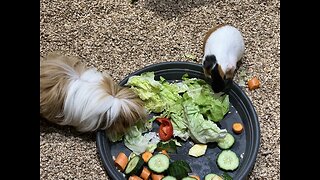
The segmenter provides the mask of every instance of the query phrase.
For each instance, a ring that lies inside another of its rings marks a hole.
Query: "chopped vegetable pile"
[[[124,176],[129,180],[166,180],[164,179],[173,180],[200,180],[200,176],[195,173],[192,168],[187,161],[181,159],[179,160],[174,160],[170,158],[166,151],[161,150],[153,153],[146,151],[141,155],[137,155],[133,153],[130,154],[128,158],[124,152],[119,152],[117,156],[114,160],[115,165],[120,172],[124,173]],[[233,152],[229,150],[223,150],[219,155],[217,161],[221,163],[220,166],[227,168],[232,169],[236,168],[238,162],[237,158]],[[206,180],[211,180],[215,179],[222,180],[232,180],[232,177],[226,172],[220,175],[210,172],[203,178]],[[229,162],[228,158],[235,158],[233,162]]]
[[[130,88],[134,90],[145,103],[146,109],[150,112],[161,113],[160,117],[165,117],[170,118],[173,126],[173,133],[174,137],[179,137],[183,140],[186,140],[190,137],[194,142],[201,143],[216,142],[225,136],[227,131],[225,129],[221,129],[214,123],[221,121],[229,109],[229,96],[225,95],[221,96],[214,93],[209,84],[207,84],[204,80],[195,78],[188,78],[187,74],[183,76],[181,82],[170,83],[161,76],[159,81],[155,80],[154,72],[147,72],[140,75],[130,77],[127,83]]]
[[[145,108],[151,113],[157,114],[146,122],[145,124],[140,122],[130,128],[126,134],[121,137],[108,137],[112,142],[123,140],[125,146],[132,151],[133,156],[128,158],[121,152],[120,152],[115,160],[115,164],[119,171],[123,172],[128,178],[133,180],[164,179],[200,179],[200,176],[190,174],[192,171],[186,161],[177,160],[173,161],[168,153],[176,153],[177,146],[182,146],[177,139],[185,141],[190,138],[195,143],[190,149],[188,154],[196,158],[205,155],[207,148],[207,143],[216,142],[221,151],[216,158],[217,164],[220,169],[227,171],[237,169],[239,165],[239,158],[231,148],[235,142],[234,136],[225,129],[221,129],[215,124],[223,119],[225,115],[229,110],[229,95],[215,94],[209,85],[204,80],[195,78],[189,78],[187,74],[183,76],[181,81],[169,82],[162,77],[155,81],[155,72],[147,72],[137,76],[131,76],[128,80],[126,85],[130,87],[145,103]],[[205,179],[233,179],[226,173],[220,176],[214,173],[210,173],[206,175]],[[239,134],[243,131],[243,127],[241,123],[235,122],[232,127],[234,133]],[[151,132],[153,122],[158,123],[159,127],[158,132]]]
[[[126,85],[130,87],[145,103],[145,107],[149,112],[158,113],[160,118],[170,119],[170,123],[165,120],[157,120],[161,123],[159,131],[160,138],[153,132],[149,132],[152,128],[152,122],[158,117],[154,117],[145,124],[138,124],[130,128],[124,136],[108,137],[111,141],[115,142],[123,139],[125,146],[138,155],[147,150],[153,152],[156,147],[156,144],[161,140],[168,140],[172,137],[178,137],[185,141],[190,138],[196,143],[200,143],[205,144],[211,142],[217,142],[226,136],[227,130],[219,128],[216,123],[223,119],[224,115],[229,111],[229,96],[215,94],[211,88],[211,86],[201,79],[193,78],[188,78],[187,73],[182,77],[182,81],[170,83],[160,76],[160,80],[155,80],[155,76],[154,72],[145,72],[140,75],[132,76],[129,78]]]

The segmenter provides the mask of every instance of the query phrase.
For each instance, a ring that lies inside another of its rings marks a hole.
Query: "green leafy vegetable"
[[[228,130],[224,129],[220,129],[213,121],[207,120],[204,119],[200,112],[200,108],[193,104],[187,104],[186,102],[185,109],[185,113],[189,124],[188,127],[190,137],[197,143],[201,143],[205,144],[209,142],[216,142],[225,137]]]
[[[148,130],[145,124],[139,123],[137,125],[130,127],[130,128],[123,138],[124,140],[124,145],[137,154],[140,154],[148,150],[148,151],[152,152],[157,148],[157,144],[160,140],[158,136],[157,136],[155,132],[152,132],[144,133]],[[143,135],[141,134],[146,133]]]
[[[138,76],[133,76],[129,78],[127,85],[136,92],[141,99],[145,102],[145,108],[151,112],[160,113],[162,117],[170,118],[173,126],[175,137],[179,137],[183,140],[187,140],[190,136],[195,142],[201,143],[216,142],[220,139],[225,137],[227,131],[224,129],[220,129],[215,123],[220,121],[229,110],[229,95],[222,95],[215,94],[211,88],[211,86],[201,79],[193,78],[189,78],[187,74],[184,75],[181,82],[170,83],[161,76],[159,81],[156,81],[154,72],[145,72]]]
[[[221,176],[222,176],[223,180],[233,180],[233,179],[228,173],[224,172]]]
[[[154,79],[155,75],[154,76],[154,72],[148,72],[144,73],[140,76],[131,76],[128,80],[127,85],[131,86],[131,89],[133,89],[145,103],[145,107],[151,112],[154,112],[159,113],[163,111],[166,105],[164,101],[165,100],[160,97],[161,87],[162,89],[162,84]]]
[[[157,147],[157,148],[159,151],[163,150],[167,150],[165,151],[172,153],[176,153],[176,146],[177,146],[175,142],[172,140],[168,140],[170,141],[162,142],[163,141],[158,142]]]
[[[206,117],[206,118],[215,122],[218,122],[223,119],[224,115],[228,112],[229,108],[229,99],[228,95],[221,96],[217,97],[214,96],[214,93],[211,88],[209,84],[208,84],[203,80],[194,78],[192,79],[187,79],[185,76],[183,81],[188,87],[188,91],[183,95],[185,103],[187,100],[187,104],[193,104],[199,107],[200,113]]]

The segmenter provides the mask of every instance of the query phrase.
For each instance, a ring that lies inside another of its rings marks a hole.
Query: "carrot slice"
[[[248,86],[249,90],[253,90],[257,88],[259,88],[260,84],[260,80],[256,77],[254,77],[248,81]]]
[[[154,155],[150,152],[148,151],[145,151],[142,155],[142,157],[145,163],[146,162],[147,164],[148,160]]]
[[[151,175],[151,179],[154,180],[161,180],[164,176],[165,175],[161,174],[152,173]]]
[[[143,167],[143,169],[140,175],[140,177],[144,180],[148,180],[151,174],[151,172],[147,167]]]
[[[161,150],[161,153],[167,155],[169,158],[169,155],[166,150],[162,149],[164,150]]]
[[[240,134],[243,130],[243,126],[240,122],[237,122],[233,123],[233,124],[232,128],[235,133]]]
[[[133,175],[129,177],[128,180],[143,180],[143,179],[137,176],[137,175]]]
[[[190,175],[190,177],[197,178],[195,179],[200,180],[200,177],[197,175]]]
[[[120,152],[116,158],[115,160],[115,164],[118,169],[122,172],[123,172],[125,168],[128,163],[128,158],[125,153],[121,152]]]

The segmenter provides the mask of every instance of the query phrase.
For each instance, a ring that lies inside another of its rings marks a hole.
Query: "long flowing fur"
[[[48,120],[61,125],[67,125],[74,126],[78,131],[83,132],[94,131],[100,129],[107,129],[107,133],[113,134],[116,133],[123,133],[126,129],[134,124],[139,120],[144,121],[147,115],[142,101],[132,90],[127,87],[121,87],[113,81],[110,75],[101,73],[94,69],[87,69],[79,60],[55,54],[47,57],[47,59],[41,62],[40,71],[40,114]]]

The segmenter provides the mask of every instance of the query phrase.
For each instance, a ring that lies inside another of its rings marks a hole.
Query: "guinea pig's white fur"
[[[208,31],[204,39],[203,49],[204,53],[202,64],[205,60],[205,57],[209,55],[214,55],[217,62],[212,68],[216,65],[220,66],[219,67],[219,72],[221,77],[227,76],[224,78],[232,79],[234,75],[234,72],[237,66],[237,62],[241,59],[244,53],[245,47],[243,38],[240,31],[236,28],[232,26],[228,25],[220,25],[212,28]],[[210,71],[209,73],[208,70],[205,70],[206,77],[210,75]]]
[[[130,126],[140,120],[146,120],[146,111],[143,105],[143,101],[128,87],[121,87],[113,81],[110,75],[101,73],[94,69],[88,69],[77,59],[59,55],[60,54],[52,54],[47,57],[47,59],[41,62],[40,71],[40,114],[50,121],[60,125],[67,125],[74,126],[78,131],[83,132],[94,131],[100,129],[107,129],[107,133],[123,133]]]

